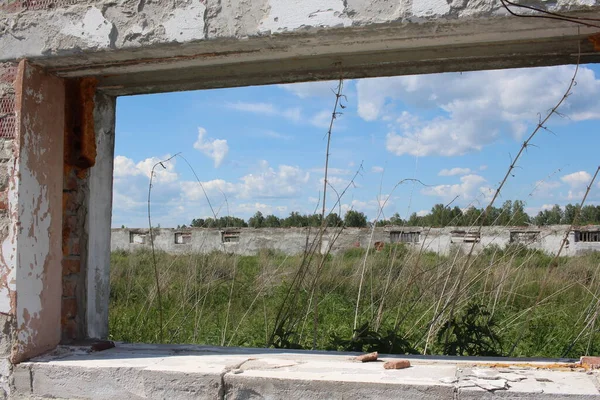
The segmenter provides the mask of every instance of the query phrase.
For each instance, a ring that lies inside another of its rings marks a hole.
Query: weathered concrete
[[[108,299],[110,287],[109,276],[109,269],[105,267],[110,264],[110,227],[112,212],[112,187],[115,138],[115,113],[116,103],[114,97],[97,94],[95,100],[95,123],[97,155],[94,166],[90,169],[89,178],[89,189],[87,201],[87,220],[85,229],[88,234],[87,247],[86,280],[86,336],[92,338],[104,338],[108,336]]]
[[[12,239],[15,265],[10,280],[14,289],[10,313],[16,316],[17,329],[11,356],[12,362],[18,362],[54,348],[60,340],[61,272],[62,179],[55,179],[62,176],[63,165],[64,85],[61,79],[46,74],[39,68],[21,61],[16,85],[17,101],[17,133],[18,151],[14,152],[18,169],[13,176],[15,192],[9,200],[12,222]],[[9,248],[3,246],[3,252]]]
[[[246,399],[250,398],[295,399],[380,399],[384,398],[413,399],[508,398],[517,399],[598,399],[597,372],[589,374],[571,360],[547,360],[543,361],[438,357],[409,357],[412,367],[401,370],[385,370],[382,362],[362,363],[352,360],[356,354],[262,349],[223,348],[203,346],[141,345],[117,344],[117,348],[93,353],[83,348],[61,348],[51,355],[38,358],[15,367],[15,384],[18,394],[24,398],[37,397],[95,399],[127,398],[132,399]],[[380,355],[380,359],[391,360],[399,357]],[[489,391],[483,388],[491,385],[499,388]],[[492,367],[501,363],[502,367]]]
[[[253,255],[262,250],[273,250],[292,255],[304,252],[308,244],[313,243],[318,233],[318,228],[272,228],[210,229],[194,228],[182,231],[174,229],[154,229],[154,248],[174,254],[191,253],[208,253],[212,251],[221,251],[243,255]],[[416,249],[446,255],[458,249],[468,252],[472,245],[453,231],[477,231],[477,228],[459,227],[431,228],[419,227],[377,227],[371,239],[371,230],[366,228],[346,228],[341,231],[337,229],[328,229],[323,239],[322,252],[340,253],[352,248],[365,248],[378,242],[392,243],[392,232],[409,232],[418,233],[419,241],[406,244]],[[503,247],[520,239],[516,237],[519,233],[532,234],[534,238],[530,242],[521,239],[520,243],[531,249],[538,249],[550,254],[557,254],[569,226],[556,225],[547,227],[482,227],[480,239],[475,245],[473,251],[477,253],[491,246]],[[111,251],[121,250],[132,251],[150,247],[150,236],[147,229],[126,229],[112,229],[111,242]],[[569,231],[568,242],[560,254],[567,256],[582,254],[588,251],[600,251],[600,242],[577,242],[573,231]],[[238,242],[223,242],[222,234],[228,232],[238,236]],[[181,234],[189,235],[188,243],[176,243]],[[600,227],[589,226],[575,229],[600,231]]]
[[[337,78],[342,73],[347,78],[533,66],[574,63],[579,44],[582,50],[582,62],[597,62],[599,57],[586,37],[599,30],[562,21],[509,16],[499,1],[391,0],[362,1],[324,0],[297,1],[289,0],[168,0],[78,1],[54,0],[55,7],[31,10],[6,7],[0,24],[0,61],[26,57],[34,60],[60,76],[97,76],[100,90],[113,94],[127,94]],[[526,4],[572,16],[598,16],[600,5],[597,0],[562,0],[550,3],[543,0],[533,0]],[[515,9],[519,13],[532,13],[526,10]]]

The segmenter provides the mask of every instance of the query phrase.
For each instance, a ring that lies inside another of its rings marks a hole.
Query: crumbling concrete
[[[381,0],[366,2],[354,0],[308,0],[299,2],[290,0],[163,0],[85,1],[45,0],[33,2],[17,2],[26,6],[3,6],[0,21],[0,61],[28,57],[61,77],[95,76],[102,91],[111,94],[125,94],[326,79],[342,74],[349,78],[574,63],[579,46],[582,51],[581,62],[596,62],[599,58],[588,38],[599,29],[556,20],[511,17],[499,1]],[[561,0],[554,2],[532,0],[528,5],[570,16],[596,16],[600,6],[597,0]],[[533,10],[515,9],[519,13],[532,14]]]
[[[398,370],[385,370],[382,362],[362,363],[353,360],[356,354],[243,348],[224,348],[204,346],[140,345],[117,344],[115,348],[100,352],[91,352],[83,348],[62,348],[50,355],[15,366],[15,384],[18,394],[24,397],[102,399],[126,398],[131,399],[238,399],[259,398],[314,399],[333,398],[356,399],[380,399],[389,398],[410,400],[417,399],[507,398],[516,399],[597,399],[600,394],[596,386],[597,372],[588,372],[573,360],[547,360],[543,361],[503,360],[501,367],[493,367],[499,360],[452,357],[429,357],[409,356],[411,367]],[[398,360],[399,356],[381,355],[382,361]]]
[[[556,254],[559,250],[566,233],[568,239],[560,254],[570,257],[590,251],[600,251],[600,242],[580,242],[575,240],[575,232],[581,230],[600,231],[600,227],[591,226],[571,229],[566,224],[546,227],[483,227],[479,236],[475,234],[479,228],[457,227],[434,228],[420,227],[376,227],[371,238],[371,230],[367,228],[328,229],[324,236],[321,248],[321,252],[341,253],[352,248],[368,248],[377,249],[379,244],[396,242],[398,232],[411,233],[416,235],[416,241],[404,243],[418,250],[447,255],[458,249],[469,252],[472,245],[471,239],[476,240],[473,251],[477,253],[493,245],[504,249],[505,245],[518,243],[530,248],[544,251],[549,254]],[[247,228],[212,229],[196,228],[182,230],[159,228],[153,230],[155,248],[172,254],[193,253],[208,253],[212,251],[220,251],[242,255],[254,255],[263,250],[272,250],[291,255],[303,253],[317,238],[319,228],[263,228],[259,229]],[[125,229],[112,229],[111,242],[111,251],[119,250],[134,251],[150,247],[150,235],[148,229]],[[185,243],[180,240],[181,235],[188,235]],[[227,241],[227,236],[234,240]]]

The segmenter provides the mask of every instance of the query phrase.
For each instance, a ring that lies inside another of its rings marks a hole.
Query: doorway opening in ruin
[[[532,142],[539,149],[528,151],[519,161],[520,170],[503,185],[501,197],[484,213],[512,159],[497,154],[515,154],[537,123],[536,117],[558,101],[556,94],[567,88],[575,67],[560,67],[352,80],[321,82],[123,97],[117,103],[112,235],[110,338],[132,342],[196,343],[217,345],[464,355],[508,355],[554,357],[574,357],[593,350],[585,346],[599,339],[586,314],[595,289],[582,291],[574,268],[584,267],[587,276],[599,274],[591,254],[578,254],[577,241],[590,242],[569,224],[600,224],[595,219],[574,221],[575,197],[592,178],[593,146],[575,150],[570,131],[593,143],[595,114],[573,89],[564,111],[587,117],[567,122],[556,115],[548,121],[556,135],[539,134]],[[583,65],[578,87],[599,87],[600,78],[596,66]],[[556,151],[581,151],[581,157],[566,169]],[[584,215],[594,216],[597,189],[595,185]],[[558,321],[545,311],[558,309],[574,317]],[[467,310],[481,309],[481,318],[469,323]],[[559,266],[546,278],[538,271],[557,262]],[[331,138],[325,185],[325,156],[329,131]],[[148,189],[153,231],[148,226]],[[149,255],[153,244],[158,259],[155,265]],[[571,243],[558,253],[565,236]],[[325,186],[325,221],[321,214]],[[545,301],[535,305],[538,291]],[[580,328],[584,333],[576,339],[572,334]],[[462,341],[473,344],[460,348],[455,345]],[[160,307],[155,276],[161,289]]]

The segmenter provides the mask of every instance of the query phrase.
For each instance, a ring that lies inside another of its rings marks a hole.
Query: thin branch
[[[162,298],[160,286],[159,272],[158,271],[154,242],[153,228],[151,220],[151,193],[153,185],[152,185],[155,172],[155,168],[159,165],[166,169],[163,163],[169,162],[181,153],[178,153],[153,165],[151,172],[148,193],[147,207],[148,211],[148,219],[152,257],[155,278],[159,313],[159,339],[161,344],[164,340],[163,329],[163,317]]]

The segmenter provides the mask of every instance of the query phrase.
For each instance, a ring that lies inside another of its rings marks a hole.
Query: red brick
[[[596,356],[584,356],[580,358],[580,363],[584,368],[593,370],[598,369],[600,369],[600,357]]]
[[[78,309],[77,304],[77,299],[73,298],[63,298],[62,301],[62,318],[65,319],[71,319],[76,317]]]
[[[78,210],[80,206],[78,202],[78,197],[76,192],[63,192],[63,196],[65,197],[65,211],[67,215],[71,215],[75,214]]]
[[[64,278],[62,283],[63,287],[63,297],[75,297],[76,293],[77,286],[77,282],[75,279],[71,278]]]
[[[79,256],[80,254],[80,242],[79,238],[72,238],[68,239],[68,255],[73,256]]]
[[[69,229],[70,232],[75,232],[77,231],[78,223],[78,217],[73,215],[74,216],[69,216],[65,217],[66,221],[66,225],[67,229]]]
[[[77,329],[78,329],[76,320],[72,319],[67,319],[62,321],[62,324],[63,338],[70,339],[76,339],[77,337]]]
[[[0,210],[7,210],[8,208],[8,203],[7,194],[7,190],[0,192]]]
[[[81,261],[78,259],[63,259],[62,261],[63,271],[63,275],[65,275],[76,274],[80,272],[81,266]]]
[[[357,359],[355,360],[363,362],[368,362],[377,361],[378,357],[378,352],[371,352],[373,353],[364,354],[355,358]]]
[[[65,183],[63,188],[66,190],[73,191],[77,189],[79,185],[79,180],[74,172],[70,172],[66,178],[65,176]]]
[[[402,369],[410,367],[410,362],[407,360],[391,360],[393,361],[388,361],[384,363],[383,367],[386,369]]]

